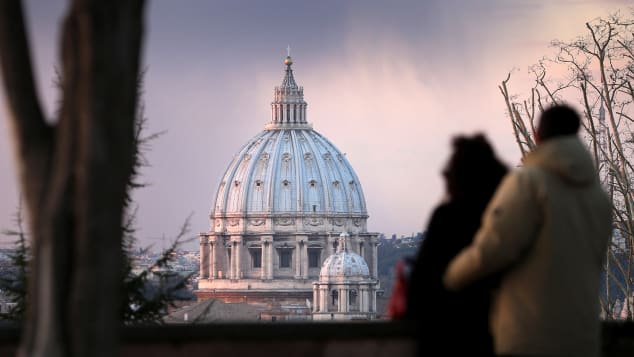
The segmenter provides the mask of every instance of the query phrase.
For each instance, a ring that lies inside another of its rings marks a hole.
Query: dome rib
[[[241,148],[229,164],[226,170],[220,185],[216,198],[216,204],[212,215],[216,215],[216,210],[220,209],[220,213],[224,215],[226,213],[230,184],[234,181],[235,173],[238,167],[245,152],[248,151],[248,148],[256,143],[259,136],[266,132],[262,131],[261,133],[257,135],[245,144]],[[222,197],[222,201],[218,202],[218,197]]]
[[[338,150],[337,149],[337,154],[341,155],[342,161],[347,169],[347,172],[350,178],[355,181],[355,186],[357,190],[357,197],[359,201],[359,205],[358,210],[361,213],[366,213],[367,211],[365,199],[359,179],[345,155]],[[324,136],[317,132],[313,131],[320,139],[328,145],[332,147],[336,148],[334,144]],[[346,184],[345,187],[349,187]]]
[[[326,149],[328,146],[335,149],[335,153],[339,155],[343,155],[340,151],[335,148],[330,142],[324,141],[322,136],[314,132],[316,140],[315,141],[325,149],[324,155],[325,154],[330,154],[330,162],[322,157],[324,165],[326,168],[327,172],[331,173],[333,179],[340,182],[341,188],[343,192],[343,195],[345,198],[346,207],[343,207],[343,211],[355,212],[352,208],[350,200],[353,199],[346,184],[349,180],[347,176],[345,178],[340,167],[334,160],[338,159],[333,156],[330,150]],[[335,208],[335,212],[339,213],[340,211],[336,209],[338,206],[334,200],[332,203]],[[335,169],[336,170],[331,170],[331,167]],[[333,175],[336,173],[338,175]],[[344,165],[348,163],[344,163]],[[351,170],[347,170],[348,172]]]
[[[319,175],[322,182],[322,192],[324,193],[321,198],[322,210],[327,213],[333,212],[330,202],[330,197],[331,197],[328,184],[328,179],[324,180],[325,175],[323,173],[328,171],[324,169],[322,153],[316,147],[312,138],[307,138],[307,146],[311,149],[316,169]],[[306,136],[311,136],[311,132],[305,132]]]
[[[246,198],[243,203],[243,211],[246,212],[254,211],[256,212],[260,212],[264,210],[265,202],[262,196],[261,208],[258,210],[251,206],[255,203],[253,198],[255,186],[254,185],[257,180],[261,180],[261,177],[254,179],[254,176],[257,172],[257,166],[260,162],[260,158],[262,153],[267,146],[269,140],[270,134],[266,132],[260,137],[261,143],[251,155],[249,170],[247,175],[247,179],[245,180],[245,184],[249,184],[244,188],[246,189],[245,196]]]
[[[295,188],[296,196],[294,201],[295,205],[295,211],[301,213],[303,210],[303,198],[304,200],[303,189],[304,185],[303,178],[303,172],[304,167],[303,162],[299,162],[303,160],[303,156],[299,154],[296,137],[295,130],[289,130],[290,138],[290,143],[292,150],[291,156],[293,155],[292,159],[294,163],[295,169],[295,178],[296,184]]]
[[[278,186],[278,175],[280,162],[279,157],[280,148],[282,144],[280,138],[283,134],[283,130],[280,130],[273,133],[275,141],[274,149],[269,158],[272,164],[270,169],[271,183],[268,193],[270,197],[270,204],[269,208],[272,213],[275,212],[275,208],[277,205],[277,198],[275,194],[276,187]]]

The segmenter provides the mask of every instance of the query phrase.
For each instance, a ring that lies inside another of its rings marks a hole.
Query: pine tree
[[[123,324],[161,324],[170,306],[174,306],[175,300],[189,298],[185,291],[193,273],[184,276],[173,270],[171,265],[175,259],[178,248],[187,241],[186,236],[189,230],[189,216],[185,221],[170,246],[163,250],[160,256],[154,263],[137,274],[133,272],[135,264],[134,251],[137,243],[135,222],[136,222],[137,207],[132,198],[132,191],[148,185],[138,181],[141,169],[149,164],[144,154],[150,149],[150,142],[161,136],[162,132],[144,136],[147,120],[144,116],[144,106],[139,105],[135,124],[134,151],[134,163],[127,189],[124,223],[122,228],[123,236],[121,249],[123,258],[122,275],[123,292],[121,310]],[[0,318],[17,323],[23,321],[26,304],[28,269],[30,253],[23,225],[22,208],[20,204],[15,215],[16,230],[5,230],[4,235],[17,238],[15,242],[15,249],[9,256],[13,268],[0,275],[0,290],[4,292],[12,306],[8,312],[0,314]],[[143,86],[140,78],[138,90]]]
[[[148,161],[144,155],[151,148],[150,143],[163,134],[163,132],[155,133],[148,136],[143,136],[147,121],[144,115],[144,107],[140,102],[138,109],[135,125],[133,168],[128,185],[124,208],[126,215],[124,219],[122,244],[123,264],[122,270],[123,286],[122,319],[125,324],[160,324],[167,313],[170,306],[174,306],[174,301],[180,298],[193,274],[182,276],[170,268],[175,259],[178,248],[185,242],[185,238],[189,230],[189,219],[188,217],[170,246],[162,251],[160,257],[150,266],[144,269],[138,274],[134,273],[134,250],[137,243],[135,222],[138,209],[131,198],[132,192],[136,189],[146,187],[146,183],[139,182],[141,168],[148,166]],[[138,87],[138,97],[141,98],[142,79],[140,77]]]
[[[26,305],[28,266],[30,258],[30,250],[27,241],[26,234],[23,228],[22,203],[20,199],[14,218],[15,230],[6,230],[2,233],[9,237],[16,237],[14,244],[15,248],[9,255],[10,262],[12,263],[12,268],[6,270],[0,276],[0,291],[7,297],[10,304],[8,311],[0,313],[0,319],[7,320],[16,323],[20,323],[24,316]]]

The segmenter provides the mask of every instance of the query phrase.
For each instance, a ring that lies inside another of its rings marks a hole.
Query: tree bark
[[[60,116],[54,125],[45,121],[36,93],[22,7],[19,1],[0,0],[0,61],[17,149],[21,185],[25,195],[33,239],[34,256],[29,289],[27,316],[20,353],[26,356],[112,356],[118,354],[120,320],[122,216],[127,184],[132,170],[134,150],[134,127],[137,99],[137,85],[143,24],[143,0],[102,1],[92,0],[74,0],[70,6],[64,22],[61,49],[62,76],[61,80],[62,98]]]

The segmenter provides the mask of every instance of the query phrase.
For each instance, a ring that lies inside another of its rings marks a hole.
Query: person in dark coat
[[[432,351],[441,351],[442,355],[493,355],[492,338],[489,332],[488,319],[491,294],[496,282],[494,277],[459,292],[450,292],[443,287],[442,278],[448,263],[465,247],[469,245],[480,225],[481,217],[496,188],[507,172],[507,167],[497,159],[491,146],[482,134],[471,136],[459,136],[453,139],[453,152],[443,175],[446,183],[447,199],[435,209],[428,224],[424,239],[418,253],[410,276],[407,297],[406,318],[415,321],[418,328],[418,355],[433,355]]]

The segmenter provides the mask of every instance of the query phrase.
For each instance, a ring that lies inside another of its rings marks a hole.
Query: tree
[[[169,247],[163,250],[157,260],[138,273],[134,273],[135,263],[134,254],[137,242],[135,225],[137,209],[131,195],[134,190],[148,185],[138,181],[142,168],[149,165],[145,155],[150,148],[150,143],[164,133],[160,132],[145,136],[147,120],[144,115],[144,105],[139,104],[135,121],[134,149],[132,173],[129,178],[124,205],[124,217],[122,247],[123,264],[122,268],[123,290],[121,308],[121,316],[123,323],[128,325],[141,324],[162,324],[170,306],[174,306],[176,300],[186,299],[187,284],[193,273],[184,276],[173,270],[171,265],[176,259],[177,251],[189,230],[189,217],[185,222]],[[27,292],[28,268],[30,253],[23,224],[22,206],[21,201],[14,218],[16,229],[3,232],[10,237],[16,237],[15,248],[9,257],[13,267],[0,273],[0,291],[4,291],[13,305],[9,312],[0,314],[0,318],[21,324],[24,319]],[[140,76],[137,88],[139,98],[142,98],[142,76]],[[58,77],[54,83],[58,84],[62,81]]]
[[[134,253],[137,241],[133,224],[136,214],[136,210],[126,215],[126,222],[122,244],[123,263],[122,270],[122,281],[123,289],[121,308],[121,318],[124,324],[128,325],[149,324],[162,324],[169,307],[174,307],[176,301],[191,298],[191,294],[187,289],[187,285],[193,273],[184,276],[173,269],[171,264],[176,260],[178,247],[182,244],[189,229],[189,218],[185,221],[178,234],[169,247],[163,250],[158,258],[149,266],[143,269],[138,274],[134,272],[135,262]],[[15,216],[15,229],[3,231],[4,235],[15,238],[14,249],[8,256],[12,266],[7,269],[0,271],[0,293],[7,297],[11,304],[9,311],[0,313],[0,319],[22,325],[25,316],[27,296],[27,282],[29,278],[28,264],[30,260],[30,250],[27,240],[27,234],[23,227],[22,207],[18,207]]]
[[[534,136],[536,119],[545,106],[564,101],[577,102],[583,110],[582,121],[583,135],[593,156],[601,180],[613,203],[614,234],[607,255],[601,302],[604,317],[626,316],[630,321],[634,318],[633,305],[621,302],[634,297],[634,193],[633,186],[634,170],[632,158],[634,151],[634,23],[634,9],[627,18],[618,13],[586,23],[585,34],[569,42],[555,40],[550,44],[555,50],[554,56],[542,59],[528,70],[534,80],[528,98],[521,100],[517,96],[509,94],[508,86],[511,74],[502,82],[499,88],[504,99],[517,144],[523,156],[535,148]]]
[[[23,226],[22,205],[21,201],[16,211],[14,221],[16,227],[15,230],[7,230],[3,232],[4,235],[16,238],[14,251],[8,255],[13,267],[2,272],[0,276],[0,289],[9,299],[12,304],[8,312],[0,314],[0,318],[18,323],[22,321],[26,308],[27,281],[28,271],[28,263],[30,259],[30,250],[27,239]]]
[[[101,1],[97,0],[73,0],[64,19],[60,48],[62,88],[61,110],[56,121],[46,121],[36,92],[21,2],[13,0],[0,0],[0,62],[18,160],[21,189],[24,194],[32,240],[33,258],[27,308],[27,315],[20,348],[21,356],[111,356],[118,355],[120,318],[122,217],[127,185],[132,170],[134,149],[134,122],[137,100],[137,85],[142,37],[144,1],[140,0]]]
[[[124,274],[123,285],[124,293],[121,313],[124,324],[130,325],[141,324],[162,324],[170,306],[174,307],[176,301],[190,296],[182,296],[187,284],[193,273],[183,276],[172,269],[171,264],[175,259],[177,249],[188,231],[189,221],[188,218],[181,228],[176,238],[168,248],[163,250],[160,256],[151,266],[147,267],[137,274],[133,273],[133,260],[131,252],[134,246],[135,239],[133,235],[128,235],[124,240]]]
[[[177,250],[189,229],[189,217],[185,222],[170,246],[162,251],[160,256],[154,263],[137,274],[133,273],[134,263],[133,252],[137,243],[135,225],[137,208],[134,204],[131,194],[136,189],[144,187],[147,185],[138,181],[142,167],[149,166],[145,154],[150,148],[150,143],[164,133],[155,133],[145,137],[144,131],[146,127],[147,120],[144,115],[144,106],[140,104],[137,110],[133,143],[133,162],[131,175],[129,176],[124,203],[124,221],[122,227],[123,235],[121,249],[123,258],[122,271],[123,293],[121,307],[121,315],[123,323],[130,325],[135,324],[155,324],[162,323],[168,307],[173,305],[180,292],[185,289],[192,273],[184,277],[172,270],[170,265],[175,259]],[[137,85],[137,91],[138,99],[142,97],[143,80],[140,75]]]

